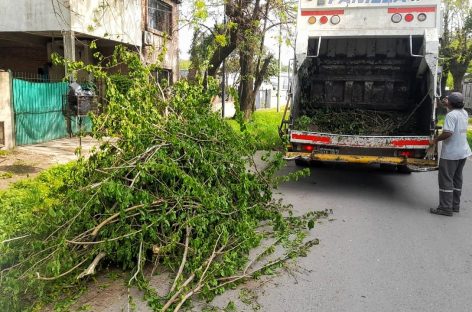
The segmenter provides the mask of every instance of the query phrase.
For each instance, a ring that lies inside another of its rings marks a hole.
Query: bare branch
[[[63,277],[69,274],[78,268],[85,263],[88,259],[87,257],[86,259],[81,262],[69,270],[57,276],[51,277],[44,277],[40,276],[39,272],[36,272],[37,278],[37,279],[42,280],[50,281],[55,280],[59,278]]]
[[[82,273],[77,276],[77,279],[80,279],[86,276],[95,274],[95,269],[98,264],[100,260],[106,256],[106,253],[102,252],[100,252],[95,258],[92,262],[88,267],[88,268],[83,271]]]
[[[183,271],[184,267],[186,262],[189,244],[189,239],[191,231],[190,227],[187,224],[186,229],[185,246],[184,251],[179,269],[177,273],[172,286],[169,292],[172,293],[175,289],[177,285],[178,280]]]

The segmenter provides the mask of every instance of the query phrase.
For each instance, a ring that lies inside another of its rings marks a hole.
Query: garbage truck
[[[437,148],[429,146],[430,140],[440,128],[436,126],[436,106],[439,101],[441,73],[438,64],[439,41],[441,32],[441,9],[439,0],[300,0],[298,11],[295,56],[291,65],[293,69],[289,98],[279,130],[280,135],[286,138],[289,144],[286,159],[295,159],[298,165],[310,162],[333,162],[375,164],[390,166],[403,172],[436,170],[438,163]]]

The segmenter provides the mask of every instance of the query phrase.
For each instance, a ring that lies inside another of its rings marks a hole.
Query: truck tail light
[[[312,152],[314,148],[314,146],[310,145],[302,145],[303,150],[307,151],[308,152]]]
[[[316,17],[314,16],[310,16],[308,20],[308,23],[311,24],[315,24],[316,22]]]
[[[322,24],[326,24],[328,21],[328,17],[324,16],[323,15],[320,19],[320,23]]]
[[[427,19],[427,15],[424,13],[419,13],[417,17],[418,21],[422,22],[426,20]]]
[[[392,15],[391,20],[391,21],[395,23],[399,23],[402,19],[402,15],[398,13],[396,13]]]
[[[340,18],[339,15],[333,15],[330,20],[332,21],[330,22],[334,25],[338,24],[340,22]]]
[[[403,156],[409,158],[413,157],[414,155],[413,151],[409,151],[405,150],[407,151],[402,151],[398,154],[401,156]]]
[[[410,22],[413,21],[414,17],[413,14],[406,14],[405,16],[405,20],[406,22]]]

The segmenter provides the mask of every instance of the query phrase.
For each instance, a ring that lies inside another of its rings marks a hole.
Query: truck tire
[[[394,172],[392,171],[397,171],[397,167],[396,165],[388,164],[380,164],[380,169],[383,171],[389,171]]]
[[[320,161],[307,160],[303,159],[295,159],[295,162],[296,166],[303,167],[323,167],[324,163]]]
[[[403,165],[399,166],[397,166],[397,171],[402,174],[410,174],[413,172],[407,167],[409,166]]]

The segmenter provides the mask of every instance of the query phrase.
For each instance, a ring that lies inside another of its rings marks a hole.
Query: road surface
[[[299,259],[300,266],[305,269],[296,274],[296,280],[288,274],[283,274],[261,288],[258,300],[262,311],[348,311],[352,312],[359,311],[472,311],[472,162],[468,161],[464,170],[463,204],[461,212],[453,217],[445,217],[429,214],[429,208],[437,206],[437,172],[404,175],[367,168],[312,168],[311,175],[296,182],[284,184],[280,189],[286,201],[293,203],[295,210],[300,213],[315,209],[333,209],[332,223],[325,221],[316,227],[314,236],[320,238],[320,245],[315,247],[307,257]],[[298,169],[292,162],[284,171],[291,172]]]

